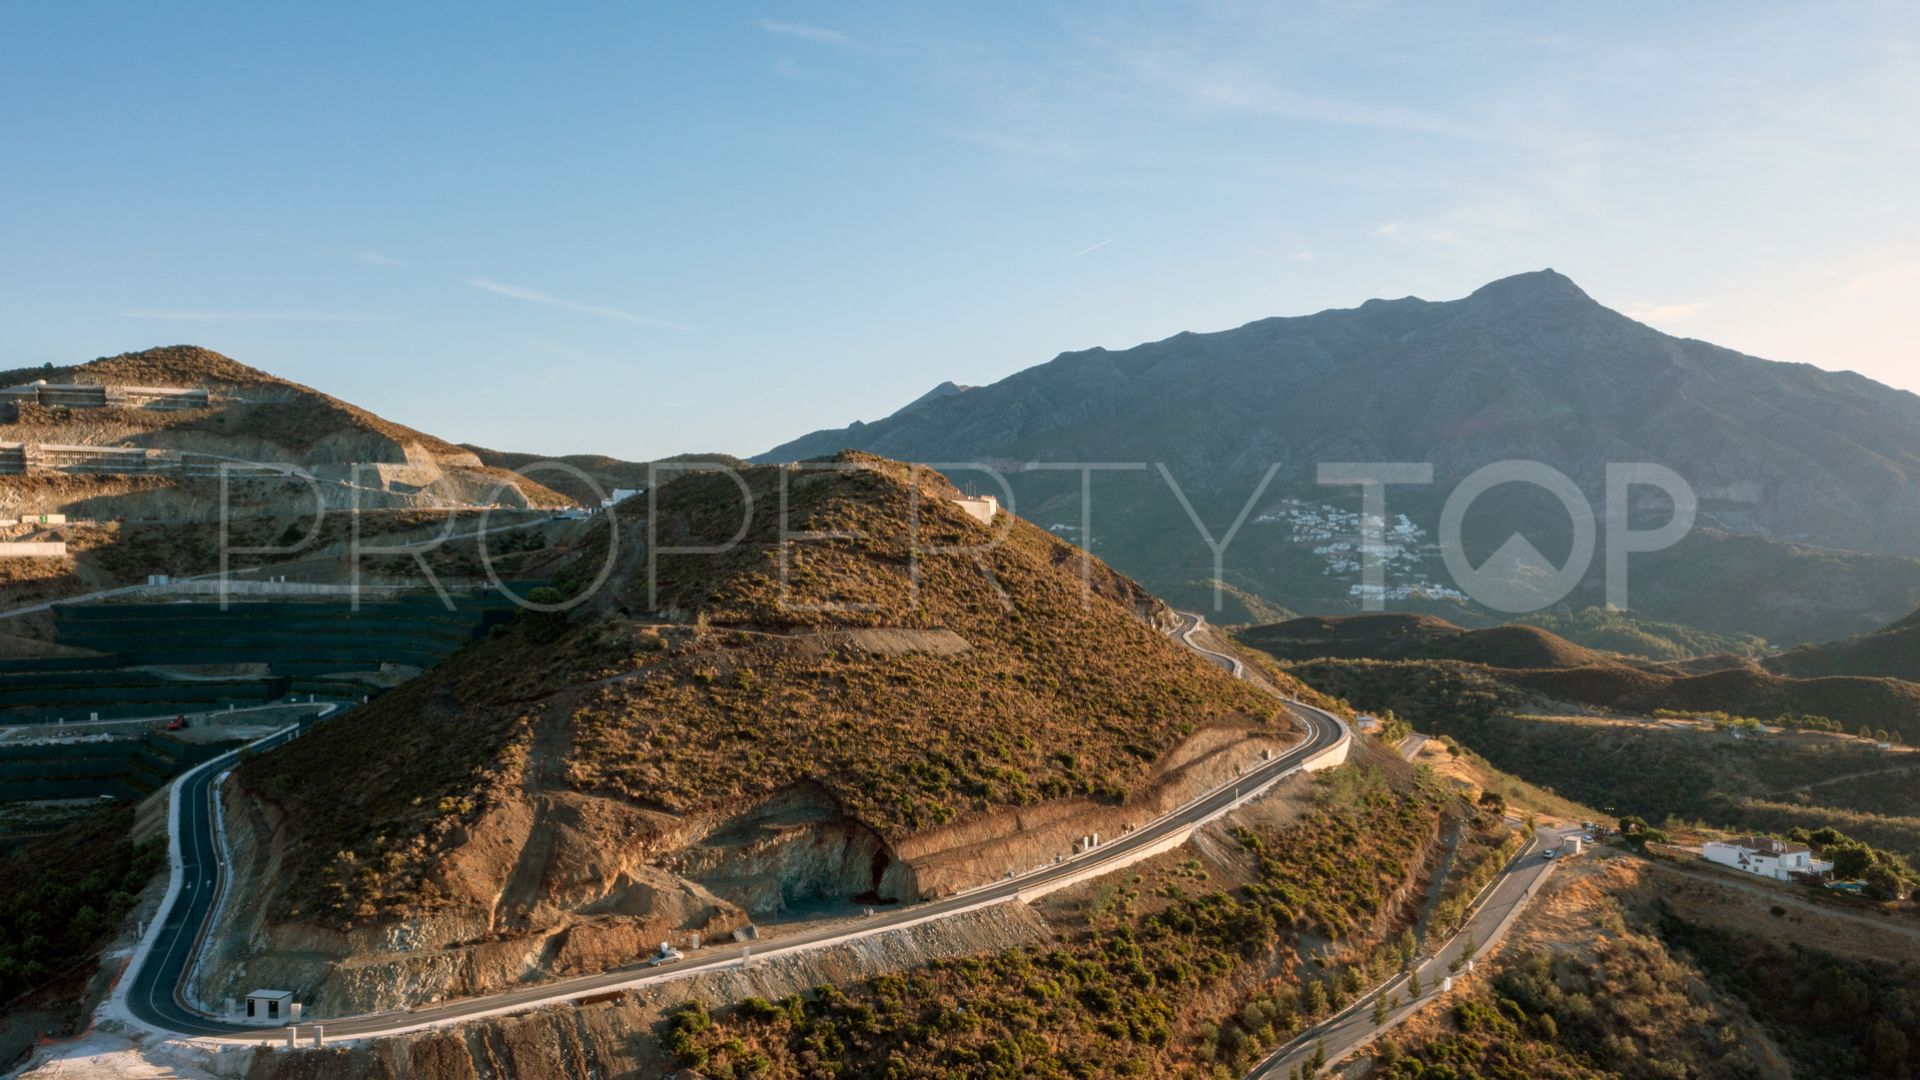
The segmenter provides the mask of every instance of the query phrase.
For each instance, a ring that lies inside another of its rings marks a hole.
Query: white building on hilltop
[[[992,495],[982,495],[975,497],[958,498],[950,500],[971,517],[985,524],[991,525],[1000,508],[996,497]]]
[[[1775,880],[1791,880],[1793,875],[1824,873],[1832,870],[1833,862],[1814,859],[1807,845],[1760,836],[1748,836],[1726,841],[1710,841],[1703,845],[1702,856],[1709,861]]]

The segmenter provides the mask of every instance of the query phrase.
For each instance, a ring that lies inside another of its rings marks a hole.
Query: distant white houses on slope
[[[610,508],[619,503],[643,493],[645,489],[634,489],[616,488],[611,492],[611,497],[602,499],[601,508]]]
[[[982,495],[975,497],[965,497],[950,500],[965,513],[984,524],[991,525],[1000,507],[994,495]]]
[[[1726,841],[1709,841],[1703,845],[1702,856],[1709,861],[1775,880],[1791,880],[1793,875],[1825,873],[1833,869],[1833,862],[1814,859],[1808,845],[1759,836],[1748,836]]]

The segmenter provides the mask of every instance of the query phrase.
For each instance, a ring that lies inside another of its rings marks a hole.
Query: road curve
[[[1324,1047],[1328,1068],[1431,1003],[1457,963],[1464,969],[1465,962],[1497,944],[1558,862],[1546,854],[1559,848],[1566,836],[1577,834],[1577,830],[1542,827],[1476,899],[1466,926],[1417,966],[1423,990],[1420,1000],[1406,1003],[1407,975],[1397,975],[1328,1019],[1307,1029],[1257,1064],[1246,1080],[1284,1080],[1298,1068],[1312,1076],[1311,1063],[1317,1049]],[[1381,995],[1404,1002],[1389,1012],[1384,1023],[1374,1024],[1371,1009]],[[1466,953],[1471,942],[1475,952]]]
[[[209,1021],[185,1004],[180,990],[218,901],[224,861],[214,826],[212,804],[213,782],[243,754],[268,750],[298,735],[305,724],[296,723],[195,767],[174,781],[169,808],[171,880],[158,917],[143,937],[109,1004],[149,1027],[172,1034],[201,1036],[225,1034],[230,1026]],[[328,716],[341,706],[324,702],[317,715]]]
[[[322,1024],[328,1042],[384,1037],[547,1006],[600,992],[633,988],[742,965],[748,962],[901,929],[1007,902],[1024,901],[1177,846],[1198,826],[1218,818],[1301,769],[1343,760],[1352,736],[1342,719],[1317,708],[1290,700],[1285,703],[1307,730],[1307,738],[1242,776],[1084,854],[944,898],[891,909],[856,922],[841,923],[754,945],[733,945],[658,967],[631,967],[401,1011],[336,1018],[316,1018],[293,1029],[303,1042]],[[288,1028],[238,1024],[197,1011],[184,999],[182,984],[216,903],[208,882],[218,880],[219,842],[213,831],[210,792],[218,769],[204,766],[175,782],[173,823],[180,853],[163,916],[123,976],[125,1013],[141,1025],[162,1034],[223,1043],[287,1045]],[[1238,660],[1195,646],[1211,658],[1233,669]]]
[[[1206,626],[1205,617],[1194,613],[1176,612],[1180,620],[1180,626],[1176,632],[1179,640],[1189,648],[1226,668],[1236,678],[1245,678],[1245,664],[1237,657],[1203,646],[1194,640],[1194,635]]]

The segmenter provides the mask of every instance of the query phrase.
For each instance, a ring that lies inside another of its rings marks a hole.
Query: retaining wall
[[[38,382],[0,390],[0,398],[14,402],[74,408],[122,407],[170,410],[208,408],[212,401],[207,388],[177,388],[95,384],[55,384]]]

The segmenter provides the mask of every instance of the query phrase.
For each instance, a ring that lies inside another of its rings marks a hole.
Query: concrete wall
[[[63,542],[29,541],[17,541],[15,542],[0,542],[0,558],[11,557],[63,557],[67,555],[67,545]]]
[[[220,476],[223,470],[234,476],[279,476],[291,474],[289,466],[236,461],[211,455],[167,449],[31,443],[0,443],[0,475],[55,473],[79,475],[123,475]]]
[[[53,384],[37,382],[0,390],[0,399],[51,406],[57,405],[72,408],[93,408],[110,406],[167,410],[205,408],[211,404],[209,391],[205,388],[177,388],[88,384]]]

